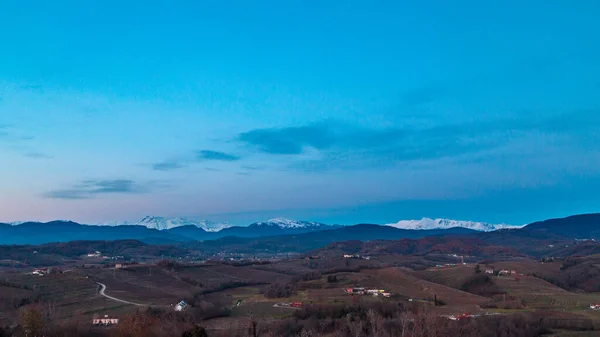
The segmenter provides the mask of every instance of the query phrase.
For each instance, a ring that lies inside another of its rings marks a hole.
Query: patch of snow
[[[11,222],[10,225],[15,226],[28,222],[26,221],[14,221],[16,222]]]
[[[9,224],[13,226],[17,226],[26,223],[34,223],[39,224],[43,222],[35,221],[15,221],[10,223]],[[70,222],[67,220],[57,220],[59,221],[66,222]]]
[[[276,226],[283,229],[291,229],[312,228],[318,228],[324,226],[328,226],[328,225],[316,222],[300,221],[292,220],[284,218],[274,218],[267,221],[261,222],[256,223],[255,225],[260,226]]]
[[[208,232],[216,232],[221,230],[233,226],[227,223],[218,223],[210,221],[205,220],[199,221],[190,220],[185,218],[171,218],[169,219],[161,217],[150,216],[146,216],[141,220],[134,224],[144,226],[148,228],[160,230],[165,230],[183,226],[194,226],[202,229]]]
[[[501,229],[516,228],[520,228],[524,226],[519,226],[504,224],[492,224],[481,222],[467,221],[444,219],[439,219],[423,218],[420,220],[404,220],[394,223],[385,225],[401,229],[420,230],[445,229],[459,227],[480,231],[492,231]]]

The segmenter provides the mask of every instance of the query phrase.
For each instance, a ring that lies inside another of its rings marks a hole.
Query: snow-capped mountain
[[[303,229],[320,228],[324,226],[330,226],[328,225],[316,222],[301,221],[291,220],[283,218],[275,218],[262,222],[258,222],[251,225],[259,227],[269,226],[272,227],[278,227],[282,229]]]
[[[216,232],[221,230],[233,226],[227,223],[221,223],[213,222],[205,220],[199,221],[190,220],[185,218],[171,218],[169,219],[161,217],[151,216],[146,216],[134,225],[139,225],[144,226],[148,228],[160,230],[165,230],[177,227],[186,226],[194,226],[202,229],[208,232]]]
[[[446,229],[456,227],[466,228],[478,231],[492,231],[500,229],[513,228],[520,228],[524,226],[518,226],[503,224],[492,224],[481,222],[467,221],[443,219],[437,219],[423,218],[420,220],[404,220],[394,223],[385,225],[401,229],[421,230],[442,229]]]
[[[27,222],[28,221],[14,221],[16,222],[11,222],[10,225],[15,226],[20,225]]]

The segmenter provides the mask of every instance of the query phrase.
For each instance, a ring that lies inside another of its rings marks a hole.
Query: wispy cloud
[[[11,135],[10,128],[11,130],[11,125],[7,124],[4,124],[0,123],[0,140],[9,140]]]
[[[37,152],[30,152],[25,154],[26,157],[34,159],[52,159],[53,157],[49,155],[43,153]]]
[[[242,158],[236,155],[224,152],[212,150],[199,150],[190,155],[177,159],[172,159],[150,164],[150,166],[153,170],[160,171],[171,171],[180,169],[196,163],[210,161],[214,161],[231,162],[240,160]]]
[[[157,185],[150,183],[138,183],[132,180],[124,179],[118,179],[116,180],[86,180],[67,189],[61,189],[50,191],[43,196],[43,197],[61,199],[89,199],[104,194],[125,194],[146,193],[150,191],[152,187]]]
[[[186,166],[182,163],[178,161],[174,160],[175,161],[165,161],[153,164],[151,166],[153,170],[162,171],[169,171],[179,169],[184,167]]]
[[[249,170],[251,171],[255,171],[264,170],[265,168],[261,166],[250,166],[245,165],[241,166],[241,169]]]
[[[35,150],[30,141],[34,140],[36,137],[29,135],[24,135],[17,130],[14,126],[7,124],[0,124],[0,141],[10,144],[8,148],[23,155],[23,156],[34,159],[52,159],[53,157],[49,155]]]
[[[202,151],[197,151],[196,156],[196,158],[200,161],[236,161],[242,159],[239,156],[218,151],[208,150],[200,150]]]
[[[366,148],[376,146],[382,143],[396,140],[403,136],[404,130],[394,128],[382,129],[370,129],[351,126],[344,124],[330,121],[326,121],[303,126],[262,129],[257,129],[239,134],[236,139],[240,142],[265,153],[280,155],[288,155],[301,154],[307,148],[313,148],[319,150],[327,150],[338,147],[346,147]]]
[[[296,155],[304,153],[308,149],[318,150],[321,154],[319,159],[297,162],[291,165],[296,168],[314,170],[375,165],[386,165],[397,162],[454,157],[490,150],[529,134],[543,134],[568,135],[572,138],[588,137],[593,134],[600,136],[600,122],[600,112],[582,112],[537,116],[527,115],[501,119],[419,127],[375,128],[368,128],[349,125],[333,121],[326,121],[303,126],[249,130],[236,136],[237,141],[256,151],[272,155]]]

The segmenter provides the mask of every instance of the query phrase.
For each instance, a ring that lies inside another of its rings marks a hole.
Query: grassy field
[[[522,276],[517,279],[510,277],[494,277],[494,282],[509,295],[520,298],[526,307],[532,309],[561,309],[567,311],[581,311],[588,312],[595,315],[593,317],[600,318],[600,316],[595,316],[596,312],[589,310],[590,303],[596,303],[600,302],[600,295],[596,294],[582,293],[575,293],[567,291],[541,279],[530,276]]]
[[[411,274],[419,278],[458,289],[464,284],[464,282],[474,274],[474,266],[472,265],[465,266],[461,265],[456,266],[440,267],[430,268],[426,270],[412,272]]]
[[[478,310],[481,306],[490,302],[490,299],[465,292],[440,284],[424,280],[412,275],[408,272],[399,268],[384,268],[386,269],[364,271],[366,274],[371,276],[379,282],[385,287],[393,292],[410,298],[428,301],[433,301],[434,296],[446,303],[448,308],[473,311]]]
[[[46,309],[57,319],[71,319],[75,317],[79,319],[87,320],[96,314],[110,314],[130,312],[133,307],[109,300],[98,295],[98,285],[90,278],[78,273],[71,273],[41,276],[13,273],[3,275],[3,279],[24,288],[20,289],[13,287],[0,286],[0,294],[3,299],[0,303],[7,303],[6,299],[9,295],[15,298],[23,298],[28,297],[44,303]],[[0,318],[7,322],[14,322],[18,314],[17,306],[5,307],[0,312]]]
[[[0,287],[0,294],[4,300],[0,302],[0,324],[17,320],[19,301],[41,301],[52,306],[58,319],[88,320],[98,315],[122,316],[135,310],[136,306],[125,304],[99,296],[97,281],[107,285],[106,294],[117,298],[142,304],[168,308],[183,299],[193,298],[195,309],[201,311],[207,308],[230,310],[230,316],[211,319],[205,323],[207,327],[223,330],[252,318],[269,322],[293,315],[294,309],[276,306],[278,303],[299,302],[306,304],[346,304],[375,301],[399,301],[407,303],[409,299],[427,306],[439,314],[453,314],[466,312],[507,314],[532,311],[549,312],[554,316],[569,315],[578,319],[589,319],[600,322],[600,313],[589,309],[589,303],[600,303],[600,294],[570,292],[529,274],[541,272],[551,273],[560,272],[560,263],[541,263],[531,260],[497,262],[492,265],[496,269],[514,269],[526,275],[516,277],[489,276],[493,282],[505,295],[495,295],[489,298],[458,290],[474,274],[474,265],[431,268],[416,271],[405,267],[388,267],[376,269],[351,269],[365,261],[358,259],[346,260],[337,258],[330,261],[290,260],[264,265],[250,265],[238,266],[216,263],[184,266],[178,265],[171,269],[157,266],[139,265],[117,270],[106,268],[76,269],[70,273],[48,275],[41,277],[23,273],[5,273],[0,276],[5,282]],[[293,283],[296,291],[288,298],[265,298],[264,291],[268,284],[275,283]],[[398,296],[392,299],[369,296],[350,296],[343,291],[350,287],[384,289]],[[320,278],[302,281],[300,276],[317,271],[325,272]],[[503,308],[504,299],[520,303],[515,309],[498,309],[493,307]],[[434,297],[444,303],[440,306],[433,306]],[[403,262],[413,262],[407,258]],[[415,261],[423,260],[418,256]]]

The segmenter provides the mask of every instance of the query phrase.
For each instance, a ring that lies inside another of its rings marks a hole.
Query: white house
[[[95,253],[88,253],[87,256],[90,257],[99,257],[101,256],[101,252],[97,251],[93,252]]]
[[[188,306],[188,305],[185,301],[181,300],[175,307],[174,310],[177,311],[184,311]]]

